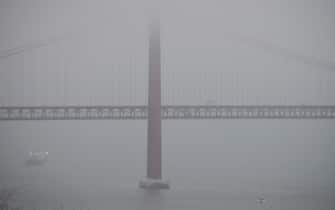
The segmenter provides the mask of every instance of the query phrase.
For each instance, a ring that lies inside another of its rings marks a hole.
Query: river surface
[[[163,176],[171,182],[171,189],[159,192],[148,192],[137,188],[138,181],[145,176],[146,148],[146,121],[60,121],[0,122],[0,185],[6,187],[15,187],[20,189],[18,200],[28,209],[76,209],[115,209],[119,210],[173,209],[188,210],[209,209],[254,210],[258,209],[335,210],[335,139],[334,120],[248,120],[163,121]],[[49,160],[45,165],[37,167],[26,167],[24,163],[31,151],[49,151]],[[264,202],[260,202],[259,198],[265,198]]]

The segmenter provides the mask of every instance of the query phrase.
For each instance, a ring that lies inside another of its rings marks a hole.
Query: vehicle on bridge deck
[[[30,151],[29,156],[25,163],[26,166],[40,166],[45,164],[48,160],[48,152],[31,152]]]

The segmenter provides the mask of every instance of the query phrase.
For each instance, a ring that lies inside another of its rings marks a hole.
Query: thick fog
[[[204,104],[208,100],[214,100],[218,103],[231,104],[334,104],[335,97],[332,92],[334,81],[334,34],[333,13],[334,3],[330,1],[256,1],[252,2],[238,1],[162,1],[159,7],[161,16],[162,44],[163,104]],[[1,32],[0,47],[2,57],[8,54],[8,49],[23,48],[39,43],[51,44],[1,59],[1,105],[72,104],[146,104],[148,19],[152,10],[148,1],[35,1],[31,2],[11,1],[1,1]],[[296,58],[298,54],[310,59]]]
[[[46,0],[25,1],[21,0],[0,0],[0,106],[79,105],[146,105],[148,82],[148,23],[153,12],[159,12],[161,25],[162,75],[162,105],[201,105],[208,104],[231,105],[335,105],[335,2],[331,0],[257,0],[253,1],[201,0],[138,1],[132,0],[112,1]],[[335,196],[335,134],[333,120],[165,120],[163,124],[163,177],[171,181],[171,188],[167,193],[165,209],[187,209],[190,200],[204,199],[201,208],[221,209],[220,198],[228,195],[256,197],[262,195],[309,195],[313,196],[310,207],[318,208],[313,199],[318,196]],[[146,198],[136,195],[138,181],[146,175],[146,121],[97,121],[27,121],[0,122],[0,187],[14,187],[23,188],[23,199],[29,208],[41,208],[46,205],[51,209],[63,202],[75,207],[79,203],[94,209],[90,201],[105,202],[112,201],[133,208],[134,200],[141,199],[138,209],[147,209]],[[49,151],[48,162],[41,167],[26,167],[24,163],[31,151]],[[257,209],[243,204],[236,209]],[[282,209],[275,200],[271,206],[275,209]],[[325,205],[323,209],[333,209],[333,203]]]

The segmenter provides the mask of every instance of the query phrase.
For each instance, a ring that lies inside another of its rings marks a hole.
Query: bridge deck
[[[229,105],[207,106],[173,106],[165,105],[161,110],[163,119],[248,119],[335,119],[335,106],[296,106],[292,105],[279,106],[275,105],[253,106],[239,106]],[[0,107],[0,121],[21,120],[136,120],[147,119],[147,106],[30,106],[20,107]]]

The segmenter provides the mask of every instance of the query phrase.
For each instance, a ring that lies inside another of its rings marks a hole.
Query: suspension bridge
[[[191,120],[218,119],[227,120],[232,119],[236,120],[241,119],[335,119],[335,106],[330,105],[250,105],[209,104],[203,105],[162,105],[161,100],[161,46],[160,25],[158,19],[154,19],[150,25],[148,62],[149,69],[148,88],[148,105],[75,105],[31,106],[0,106],[0,120],[2,121],[59,120],[147,120],[148,124],[147,137],[147,175],[145,180],[140,182],[140,187],[145,188],[156,189],[169,188],[169,182],[162,180],[161,119],[170,120]],[[18,48],[12,49],[5,53],[0,58],[3,59],[25,52],[26,48],[32,49],[47,46],[49,43],[37,43],[24,48]],[[293,55],[296,59],[305,61],[309,58]],[[319,65],[320,62],[312,61],[311,65]],[[286,53],[280,48],[280,54]],[[326,64],[328,70],[333,67]],[[289,56],[292,56],[292,52]]]

